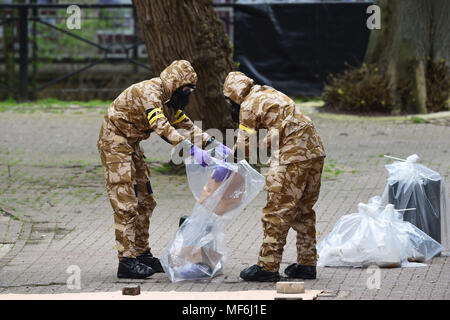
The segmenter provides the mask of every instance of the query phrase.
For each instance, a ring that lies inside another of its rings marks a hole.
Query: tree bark
[[[231,57],[232,51],[231,45],[223,27],[222,23],[214,12],[211,0],[133,0],[136,10],[140,28],[145,39],[150,65],[156,77],[160,72],[174,60],[183,59],[190,61],[198,75],[197,90],[193,93],[186,111],[192,120],[201,120],[203,129],[216,128],[222,131],[232,123],[230,113],[222,92],[223,83],[227,74],[235,68]]]
[[[393,113],[405,111],[412,113],[427,113],[427,100],[426,77],[427,65],[429,60],[438,62],[445,58],[448,67],[450,62],[449,58],[450,52],[450,27],[448,21],[450,14],[450,2],[445,0],[376,0],[375,4],[381,7],[382,24],[380,30],[372,30],[365,58],[365,63],[378,65],[389,81],[392,100],[397,106]]]
[[[438,63],[443,59],[447,67],[450,68],[450,25],[449,21],[450,9],[450,1],[446,0],[433,0],[432,13],[433,17],[432,24],[431,51],[431,56],[434,62]]]

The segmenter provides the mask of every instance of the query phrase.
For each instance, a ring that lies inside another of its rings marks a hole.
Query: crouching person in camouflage
[[[232,119],[240,124],[235,149],[243,152],[247,157],[255,140],[258,129],[266,129],[268,133],[264,142],[270,148],[273,137],[278,136],[278,150],[272,150],[272,155],[269,161],[270,168],[266,179],[267,203],[263,210],[262,220],[264,237],[257,264],[244,269],[239,276],[246,281],[278,281],[280,276],[278,272],[287,235],[291,226],[297,233],[297,262],[288,266],[285,271],[288,277],[295,278],[312,279],[316,278],[316,237],[314,205],[318,199],[325,154],[323,145],[312,122],[288,96],[268,86],[254,85],[254,81],[240,72],[230,72],[225,81],[223,91],[231,106]]]
[[[150,172],[146,164],[144,154],[139,142],[150,137],[152,131],[174,146],[186,139],[202,142],[203,148],[214,140],[191,122],[183,111],[189,100],[189,95],[195,88],[197,76],[190,63],[184,60],[175,61],[162,72],[159,77],[148,80],[132,85],[124,91],[113,101],[104,117],[97,144],[105,174],[106,187],[114,213],[114,222],[116,245],[118,251],[119,263],[117,277],[122,278],[146,278],[157,272],[163,272],[160,261],[152,255],[149,244],[149,220],[156,205],[150,181]],[[195,159],[204,166],[212,160],[207,153],[189,142],[191,146],[190,150]],[[179,132],[175,129],[184,129]]]

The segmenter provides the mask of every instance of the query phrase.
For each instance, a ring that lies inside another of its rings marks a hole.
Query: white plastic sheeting
[[[318,244],[317,249],[319,257],[317,265],[323,267],[327,266],[336,267],[342,266],[353,267],[366,267],[372,265],[383,267],[418,266],[430,259],[442,250],[441,245],[425,233],[410,223],[403,220],[402,214],[394,209],[392,204],[382,206],[380,197],[372,197],[368,204],[358,203],[358,213],[347,214],[341,217],[331,232],[325,239]]]
[[[410,156],[404,161],[395,161],[394,163],[386,165],[389,175],[383,197],[383,204],[390,203],[394,205],[396,209],[405,210],[403,216],[405,221],[409,221],[434,239],[442,244],[443,250],[442,255],[448,255],[450,248],[450,244],[449,233],[450,229],[449,208],[444,178],[438,173],[417,162],[419,158],[416,154]]]

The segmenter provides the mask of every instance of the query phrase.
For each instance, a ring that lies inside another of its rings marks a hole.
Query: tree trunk
[[[449,21],[450,9],[450,1],[446,0],[433,0],[432,14],[434,19],[432,21],[431,53],[431,57],[435,63],[439,63],[443,59],[447,67],[450,68],[450,25]]]
[[[427,113],[427,98],[426,77],[427,67],[429,60],[438,62],[445,58],[449,67],[450,27],[448,21],[450,14],[450,1],[444,0],[376,0],[375,4],[381,8],[382,23],[381,30],[372,30],[365,58],[365,63],[372,64],[377,64],[389,81],[392,101],[396,104],[395,114],[404,111],[411,113]]]
[[[183,59],[191,62],[198,75],[197,89],[192,96],[186,111],[192,120],[201,120],[203,129],[216,128],[222,131],[231,125],[231,116],[222,92],[223,83],[227,74],[235,68],[231,57],[232,49],[228,38],[224,30],[222,23],[214,12],[211,0],[133,0],[136,9],[140,27],[146,43],[150,65],[156,77],[160,72],[174,60]]]

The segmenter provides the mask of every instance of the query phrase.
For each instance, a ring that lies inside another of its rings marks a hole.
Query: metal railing
[[[18,101],[25,101],[29,100],[30,96],[36,96],[36,93],[48,87],[103,63],[130,63],[148,70],[152,70],[147,64],[143,63],[138,60],[138,46],[145,44],[138,37],[138,30],[136,14],[134,6],[130,4],[0,4],[0,12],[5,12],[8,10],[17,14],[0,21],[0,26],[4,26],[9,23],[15,23],[18,32],[18,59],[14,59],[14,63],[19,63],[19,81],[18,90],[5,83],[0,83],[0,90],[6,90],[10,92],[14,92],[18,97]],[[118,57],[113,54],[113,49],[114,43],[107,45],[93,41],[77,34],[67,29],[59,27],[55,24],[47,21],[38,15],[38,10],[42,9],[53,10],[60,10],[67,9],[70,5],[75,5],[82,9],[131,9],[133,13],[133,42],[122,47],[125,53],[124,57]],[[59,58],[55,63],[79,64],[81,61],[88,64],[75,70],[56,77],[56,78],[39,85],[36,82],[36,65],[39,60],[39,49],[36,43],[37,36],[36,27],[38,24],[75,39],[92,47],[97,49],[100,53],[93,58],[78,59],[74,59],[70,57]],[[30,76],[29,67],[30,61],[33,65],[33,84],[30,88]],[[233,3],[225,3],[223,4],[214,4],[214,7],[220,8],[225,7],[234,7]],[[31,38],[29,28],[30,22],[33,24],[31,30]],[[30,60],[30,38],[32,42]],[[233,23],[230,21],[223,21],[227,24]]]

